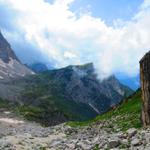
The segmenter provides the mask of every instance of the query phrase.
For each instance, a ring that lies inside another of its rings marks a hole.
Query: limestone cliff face
[[[12,50],[10,45],[0,32],[0,58],[3,62],[8,63],[10,63],[8,62],[12,59],[11,58],[16,60],[19,61],[15,54]]]
[[[144,126],[150,125],[150,50],[149,52],[145,54],[145,55],[140,61],[140,76],[141,82],[142,98],[142,104],[143,102],[142,109],[142,121]]]
[[[21,63],[15,54],[10,45],[4,37],[0,31],[0,97],[6,99],[10,99],[15,100],[16,98],[16,94],[20,92],[16,92],[22,88],[13,86],[13,84],[9,84],[7,83],[13,80],[21,78],[27,75],[31,75],[35,73]]]
[[[10,45],[0,32],[0,82],[3,82],[7,80],[11,80],[12,78],[16,78],[26,76],[24,75],[29,75],[33,74],[33,72],[19,61],[19,60],[12,49]]]

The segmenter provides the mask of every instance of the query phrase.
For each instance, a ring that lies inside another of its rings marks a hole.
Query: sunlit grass
[[[86,126],[93,123],[100,121],[109,121],[109,119],[112,123],[112,125],[118,125],[116,126],[122,130],[127,130],[128,128],[132,128],[132,127],[136,128],[140,128],[141,126],[140,116],[141,110],[141,92],[139,89],[136,93],[129,98],[125,100],[124,101],[121,105],[114,109],[108,112],[98,116],[94,119],[84,122],[70,122],[67,124],[73,127],[82,126]]]

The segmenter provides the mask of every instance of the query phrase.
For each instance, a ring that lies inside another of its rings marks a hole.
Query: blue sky
[[[42,61],[52,65],[58,68],[70,65],[83,64],[89,62],[93,62],[100,79],[102,79],[112,74],[123,74],[132,78],[136,77],[139,73],[139,60],[150,48],[150,41],[149,43],[150,35],[150,0],[0,0],[0,28],[2,32],[11,44],[19,58],[25,63],[31,63],[35,61]]]
[[[144,1],[142,0],[76,0],[70,5],[70,9],[74,12],[78,14],[82,11],[85,12],[90,11],[90,12],[92,16],[100,18],[106,22],[107,24],[112,25],[114,21],[114,20],[119,19],[125,20],[127,21],[131,19],[139,10],[139,8]],[[45,1],[50,3],[51,4],[55,1],[53,0],[45,0]]]
[[[103,19],[107,24],[112,25],[114,20],[119,19],[125,20],[129,20],[138,12],[139,8],[139,7],[143,2],[143,0],[76,0],[71,6],[71,8],[74,12],[78,12],[79,9],[82,9],[84,11],[89,10],[94,17],[99,17]]]

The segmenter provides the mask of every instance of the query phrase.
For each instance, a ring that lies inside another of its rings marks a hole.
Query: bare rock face
[[[142,121],[144,126],[146,126],[150,125],[150,52],[149,52],[147,53],[146,53],[144,57],[140,60],[140,76],[141,82],[142,98],[142,104],[143,102],[142,109]]]
[[[11,46],[10,45],[6,40],[0,32],[0,59],[6,63],[7,63],[11,60],[9,59],[12,58],[18,61],[19,61],[14,53],[11,49]]]
[[[17,86],[16,87],[12,84],[9,84],[10,81],[21,78],[25,76],[34,74],[35,73],[21,63],[15,54],[10,45],[7,41],[3,36],[1,32],[0,33],[0,97],[6,99],[12,99],[12,100],[16,99],[16,95],[20,92],[17,91],[21,89],[21,88]]]
[[[15,54],[13,50],[12,50],[10,45],[0,32],[0,82],[3,81],[9,80],[13,78],[24,77],[22,76],[33,74],[33,72],[19,61],[19,60]]]

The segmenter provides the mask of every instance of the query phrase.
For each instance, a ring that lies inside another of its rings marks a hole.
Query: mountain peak
[[[12,78],[22,77],[26,75],[34,74],[34,72],[32,71],[20,62],[19,60],[12,49],[10,45],[4,37],[0,31],[0,71],[1,69],[0,76],[0,81],[4,81],[9,80]]]
[[[11,48],[10,44],[9,44],[0,31],[0,59],[2,59],[2,61],[5,61],[3,62],[8,63],[11,59],[15,59],[15,60],[19,61],[15,54]]]
[[[93,63],[85,63],[87,64],[77,65],[71,65],[67,66],[70,68],[75,67],[82,69],[87,68],[94,68],[94,67]],[[65,68],[66,68],[66,67],[65,66]]]

